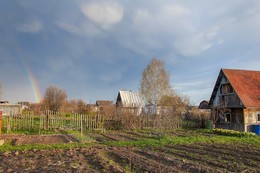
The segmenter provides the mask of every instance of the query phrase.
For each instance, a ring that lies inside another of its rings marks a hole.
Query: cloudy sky
[[[259,70],[260,64],[260,0],[196,0],[146,0],[142,1],[136,0],[43,0],[0,0],[0,82],[2,86],[2,100],[8,100],[12,103],[19,101],[38,101],[34,92],[38,85],[43,96],[47,86],[54,85],[67,91],[69,99],[82,99],[89,103],[101,99],[115,100],[118,90],[125,89],[138,91],[142,72],[151,59],[155,57],[164,61],[166,70],[170,73],[170,81],[173,87],[178,93],[188,95],[192,103],[196,104],[205,99],[209,99],[218,74],[221,68],[237,68],[255,70]]]

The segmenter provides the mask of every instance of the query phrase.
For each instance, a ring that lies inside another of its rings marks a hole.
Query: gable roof
[[[125,107],[142,107],[144,104],[143,99],[142,99],[140,94],[138,92],[128,91],[119,91],[117,98],[117,104],[120,104]]]
[[[222,78],[223,76],[227,76],[226,77],[235,91],[245,107],[260,107],[260,71],[243,70],[237,69],[221,69],[210,99],[209,105],[212,105]]]
[[[112,106],[113,105],[113,101],[105,100],[97,100],[96,102],[96,106]]]
[[[208,109],[209,101],[203,100],[198,107],[198,109]]]

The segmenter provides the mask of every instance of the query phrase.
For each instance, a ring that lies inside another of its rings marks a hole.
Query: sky
[[[39,102],[43,97],[46,89],[49,85],[54,85],[66,91],[69,99],[81,99],[88,103],[93,103],[97,100],[111,100],[115,101],[119,90],[127,90],[138,91],[142,73],[153,57],[164,61],[165,67],[170,76],[170,82],[173,88],[177,93],[188,96],[192,104],[197,105],[203,100],[209,100],[212,91],[219,72],[221,68],[259,70],[260,64],[260,0],[254,0],[170,0],[130,0],[39,0],[0,0],[0,81],[2,88],[1,100],[7,100],[11,103],[22,101]]]

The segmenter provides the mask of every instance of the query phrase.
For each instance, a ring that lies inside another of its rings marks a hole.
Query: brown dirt
[[[13,145],[17,145],[32,144],[54,144],[63,143],[76,142],[76,139],[69,135],[60,134],[57,134],[53,135],[2,135],[2,138],[7,141],[10,140]]]
[[[149,172],[234,172],[259,172],[260,168],[260,149],[257,147],[252,147],[248,145],[234,144],[201,143],[186,145],[170,145],[158,148],[143,148],[143,149],[132,147],[115,147],[101,146],[87,147],[68,149],[33,150],[25,151],[16,151],[0,153],[0,172],[88,172]],[[13,141],[13,145],[32,144],[40,143],[44,144],[67,143],[71,141],[75,141],[72,136],[62,135],[32,135],[28,136],[22,135],[3,135],[4,139]],[[101,142],[106,141],[135,140],[140,137],[141,139],[141,134],[132,133],[128,139],[127,137],[128,133],[118,132],[119,133],[96,134],[92,133],[91,136]]]

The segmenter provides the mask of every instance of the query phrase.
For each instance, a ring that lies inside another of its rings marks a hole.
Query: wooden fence
[[[17,115],[7,116],[3,117],[3,127],[6,131],[6,133],[10,133],[10,131],[17,130],[39,130],[39,134],[41,130],[53,130],[57,129],[66,130],[80,130],[89,131],[109,129],[126,129],[130,130],[132,129],[153,128],[174,129],[183,128],[183,122],[180,118],[176,117],[165,118],[164,116],[160,115],[155,115],[125,116],[117,117],[95,114],[94,115],[84,114],[72,114],[68,115],[57,112],[46,111],[39,115],[35,115],[32,113],[25,113],[21,115]]]
[[[17,115],[7,116],[3,116],[2,127],[6,129],[6,133],[8,133],[13,130],[21,130],[27,129],[25,130],[30,130],[35,128],[35,116],[34,118],[33,114],[26,114],[24,115]]]
[[[17,115],[7,116],[3,117],[3,126],[2,126],[6,131],[6,133],[10,133],[10,131],[17,130],[52,130],[56,129],[65,130],[71,129],[69,130],[85,130],[90,131],[98,129],[103,129],[104,121],[105,120],[104,116],[98,115],[99,114],[94,115],[76,114],[67,115],[56,112],[46,111],[43,114],[39,115],[34,115],[33,113],[29,113]]]
[[[42,115],[40,117],[40,129],[50,130],[60,128],[76,130],[79,130],[83,128],[87,130],[102,129],[103,127],[104,122],[105,118],[104,116],[97,114],[92,115],[86,114],[71,114],[67,116],[58,112],[55,112],[47,111]]]

